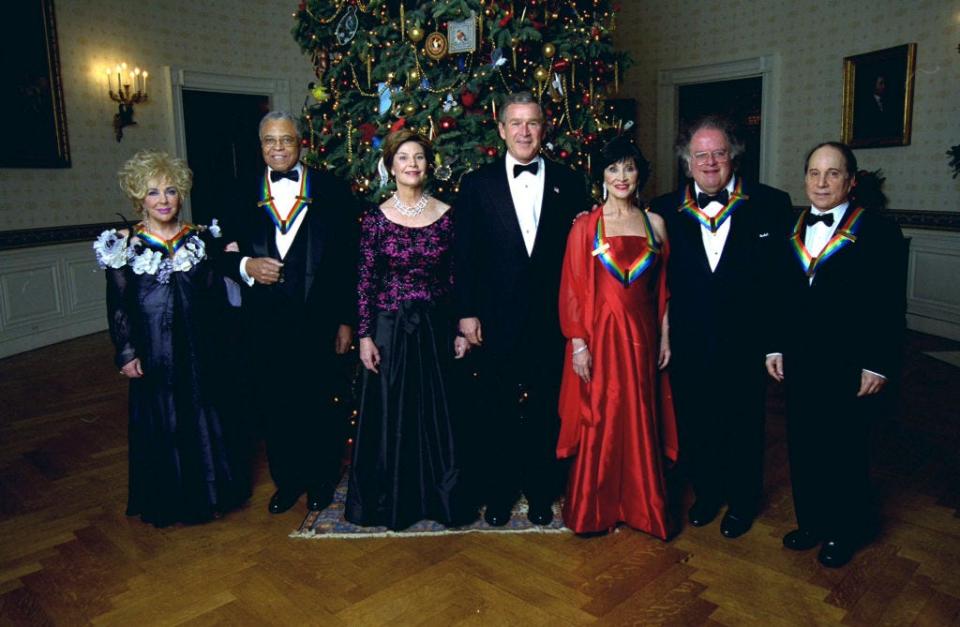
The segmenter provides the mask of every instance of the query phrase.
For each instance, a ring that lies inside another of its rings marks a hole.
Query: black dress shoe
[[[271,514],[279,514],[288,511],[298,500],[303,491],[295,491],[278,489],[271,498],[268,509]]]
[[[501,527],[507,524],[511,520],[512,506],[494,505],[488,505],[484,514],[484,519],[487,524],[494,527]]]
[[[723,536],[730,539],[738,538],[747,532],[752,527],[753,518],[732,513],[728,510],[721,522],[720,531]]]
[[[803,551],[808,550],[820,544],[821,538],[817,535],[804,529],[796,529],[786,534],[783,538],[783,544],[786,548],[797,551]]]
[[[719,510],[719,505],[697,499],[691,507],[688,513],[688,519],[691,525],[698,527],[705,526],[714,520]]]
[[[325,509],[333,502],[334,496],[334,489],[326,485],[322,487],[314,490],[308,490],[307,495],[307,508],[311,511],[319,511]]]
[[[543,526],[548,525],[552,522],[553,518],[552,504],[541,504],[531,504],[529,507],[527,516],[529,521],[533,524]]]
[[[818,561],[824,566],[831,568],[839,568],[845,565],[851,560],[858,547],[852,542],[840,540],[829,540],[824,542],[818,555]]]

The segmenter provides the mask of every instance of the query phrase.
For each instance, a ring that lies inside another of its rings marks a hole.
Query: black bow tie
[[[808,213],[805,219],[805,225],[809,227],[821,222],[828,227],[832,226],[834,223],[834,217],[832,213],[829,213],[818,215],[812,213]]]
[[[523,172],[529,172],[534,175],[537,175],[539,167],[539,161],[534,161],[525,165],[515,164],[513,167],[513,175],[515,179],[518,176]]]
[[[704,192],[699,192],[697,195],[697,204],[701,209],[705,207],[709,204],[714,201],[718,202],[722,205],[726,205],[729,199],[728,191],[725,189],[714,195],[710,195]]]
[[[270,176],[271,182],[276,182],[282,179],[288,179],[294,182],[299,182],[299,173],[297,169],[293,169],[286,172],[282,172],[274,170],[270,170]]]

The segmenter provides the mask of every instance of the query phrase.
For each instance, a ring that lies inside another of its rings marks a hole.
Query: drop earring
[[[602,188],[602,196],[604,201],[606,201],[608,196],[608,191],[606,183],[603,183]]]

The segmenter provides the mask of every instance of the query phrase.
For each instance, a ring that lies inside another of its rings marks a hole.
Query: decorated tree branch
[[[632,120],[616,118],[608,99],[617,94],[622,74],[631,64],[627,54],[615,50],[611,42],[618,6],[604,0],[307,0],[297,10],[294,37],[312,60],[316,76],[304,105],[306,160],[317,167],[330,169],[352,183],[356,193],[378,202],[392,187],[380,162],[380,143],[389,132],[405,127],[416,130],[434,141],[436,154],[434,194],[450,200],[456,194],[463,174],[497,157],[502,149],[496,126],[497,99],[505,93],[527,90],[539,98],[547,114],[548,129],[543,148],[548,156],[586,173],[590,168],[590,154],[603,134],[632,126]]]

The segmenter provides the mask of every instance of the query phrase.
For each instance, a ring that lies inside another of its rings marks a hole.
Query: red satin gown
[[[558,445],[558,457],[574,456],[563,511],[565,525],[576,533],[608,531],[620,522],[665,540],[671,533],[664,471],[667,458],[677,459],[676,429],[666,376],[657,369],[660,327],[667,300],[665,275],[668,247],[640,236],[596,237],[601,208],[576,221],[569,238],[561,287],[561,323],[565,336],[585,338],[592,356],[591,383],[585,384],[573,373],[571,351],[567,351],[561,396],[562,433]],[[630,269],[643,264],[646,256],[646,269],[631,278]],[[604,244],[608,244],[607,255],[591,254]],[[647,233],[653,232],[647,220]]]

